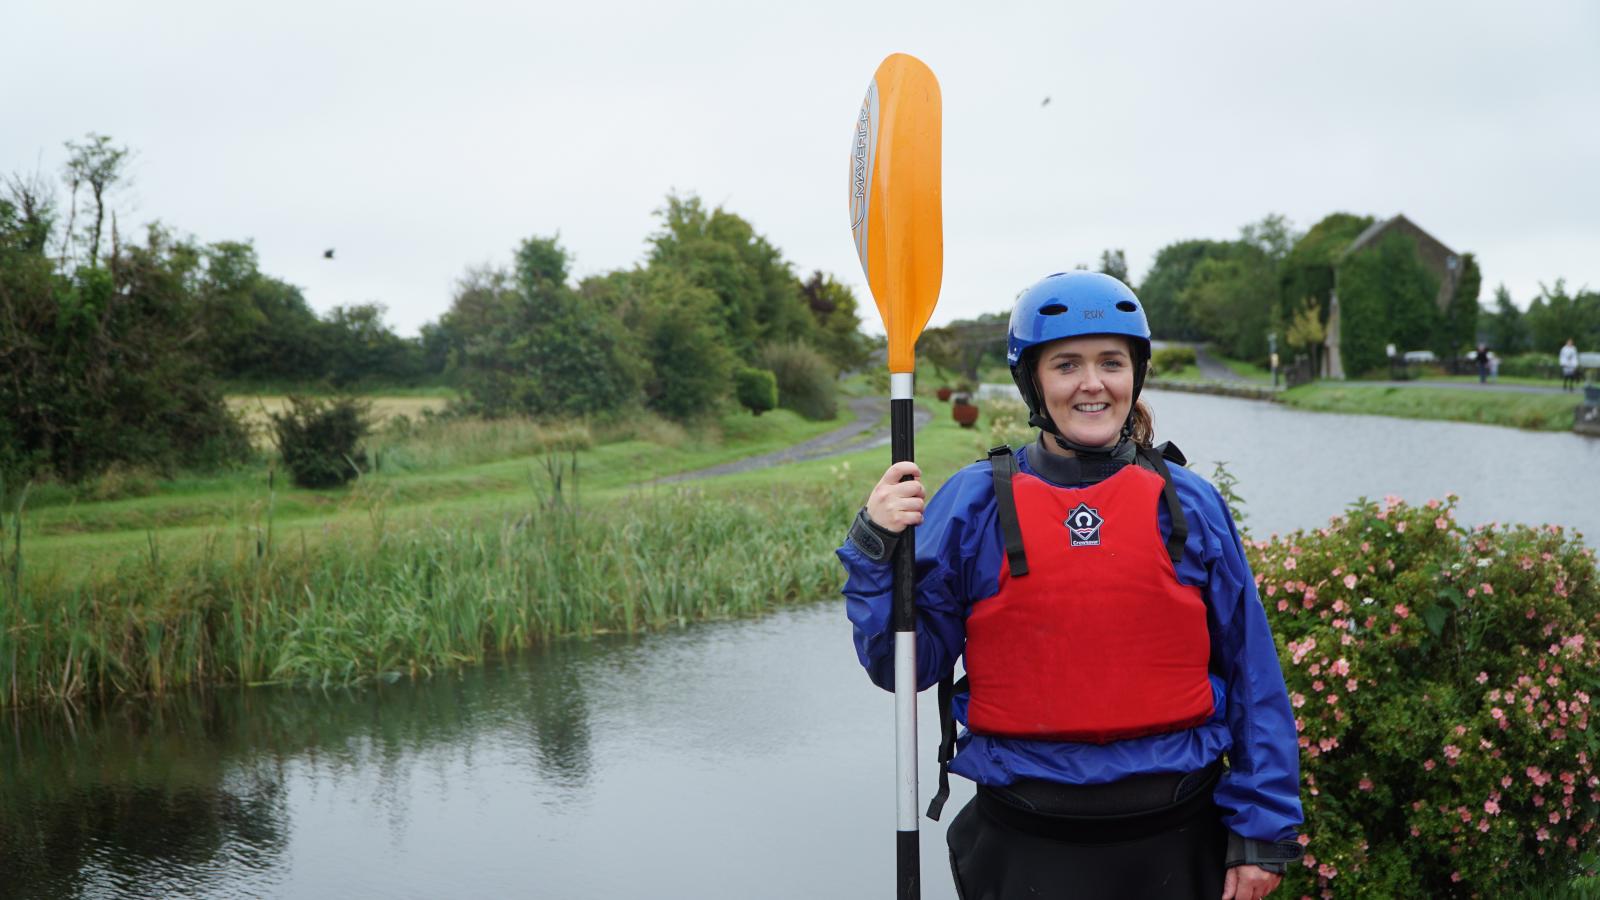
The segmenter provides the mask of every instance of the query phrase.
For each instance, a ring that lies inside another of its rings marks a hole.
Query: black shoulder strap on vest
[[[939,772],[939,788],[931,800],[926,813],[931,820],[938,821],[949,794],[949,762],[953,759],[955,750],[956,729],[952,705],[954,695],[968,691],[968,679],[964,676],[957,682],[952,683],[952,678],[946,677],[939,682],[937,697],[941,729],[941,741],[938,752]]]
[[[1142,447],[1138,451],[1141,464],[1157,473],[1163,480],[1163,495],[1171,521],[1171,529],[1167,543],[1167,549],[1174,566],[1178,565],[1181,560],[1188,532],[1187,521],[1177,495],[1167,463],[1169,451],[1175,456],[1181,466],[1183,459],[1182,453],[1168,443],[1158,448]]]
[[[1025,576],[1028,571],[1024,547],[1013,492],[1012,477],[1018,470],[1015,458],[1009,446],[1002,445],[991,449],[988,455],[992,468],[998,520],[1001,528],[1012,577]]]

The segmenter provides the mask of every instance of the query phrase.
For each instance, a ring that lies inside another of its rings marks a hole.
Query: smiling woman
[[[976,897],[1175,898],[1257,900],[1275,890],[1287,864],[1300,857],[1297,747],[1294,719],[1264,610],[1228,507],[1215,488],[1182,467],[1183,455],[1168,445],[1153,447],[1149,416],[1138,403],[1150,357],[1150,330],[1140,301],[1123,282],[1100,273],[1073,272],[1047,277],[1020,294],[1009,324],[1008,362],[1040,440],[1016,451],[1005,447],[955,473],[928,503],[913,463],[896,463],[874,486],[838,554],[849,576],[844,589],[860,661],[881,687],[896,686],[888,629],[887,561],[906,526],[917,525],[917,628],[930,650],[917,658],[918,689],[939,683],[942,710],[941,785],[928,814],[940,816],[949,771],[977,782],[977,797],[957,814],[946,832],[959,894]],[[958,656],[967,674],[952,683]]]
[[[1133,401],[1134,367],[1129,341],[1126,337],[1099,335],[1065,338],[1045,346],[1039,353],[1034,375],[1047,413],[1068,440],[1091,447],[1109,447],[1116,443]]]

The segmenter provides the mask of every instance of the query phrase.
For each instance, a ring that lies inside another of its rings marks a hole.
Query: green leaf
[[[1436,637],[1440,635],[1448,618],[1448,612],[1441,606],[1433,606],[1423,611],[1422,616],[1430,631]]]

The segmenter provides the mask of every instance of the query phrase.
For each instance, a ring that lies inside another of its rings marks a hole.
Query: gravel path
[[[889,400],[879,397],[858,397],[850,400],[848,406],[855,417],[850,423],[838,429],[784,449],[703,469],[666,476],[647,483],[654,484],[667,484],[749,471],[789,463],[828,457],[889,444],[891,439],[888,424],[883,421],[889,412]],[[914,428],[918,431],[931,420],[932,412],[917,405],[914,415]]]

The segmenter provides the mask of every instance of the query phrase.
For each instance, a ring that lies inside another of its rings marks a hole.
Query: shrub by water
[[[1600,603],[1593,551],[1558,526],[1465,528],[1455,522],[1454,497],[1413,507],[1394,499],[1360,503],[1322,529],[1247,543],[1258,586],[1271,620],[1300,735],[1307,854],[1282,886],[1287,896],[1419,898],[1483,896],[1559,887],[1595,866],[1595,819],[1600,810],[1600,777],[1594,770],[1600,746],[1590,725],[1591,698],[1600,688]]]

